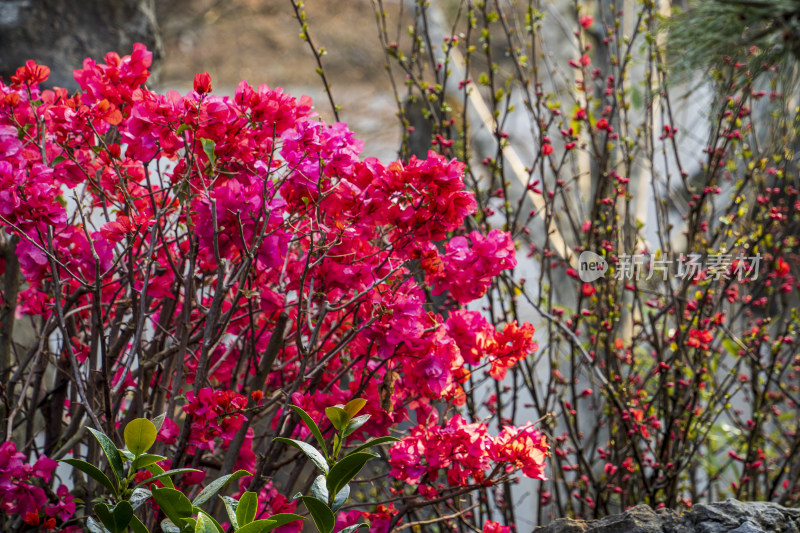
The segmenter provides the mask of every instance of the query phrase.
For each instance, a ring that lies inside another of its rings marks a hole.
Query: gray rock
[[[100,64],[108,51],[116,51],[122,56],[130,53],[135,42],[143,42],[154,54],[154,60],[161,56],[161,41],[155,17],[153,0],[1,0],[0,5],[0,74],[7,84],[11,75],[30,58],[51,68],[50,79],[43,85],[47,87],[58,86],[65,87],[71,91],[78,88],[72,76],[73,70],[81,67],[84,59],[90,56]]]
[[[690,512],[683,514],[670,510],[654,510],[644,505],[637,506],[619,515],[610,516],[600,520],[582,521],[567,519],[559,519],[544,527],[535,528],[534,533],[800,533],[800,509],[792,509],[766,502],[744,502],[730,499],[719,503],[695,505]]]

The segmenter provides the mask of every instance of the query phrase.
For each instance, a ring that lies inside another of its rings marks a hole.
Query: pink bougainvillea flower
[[[50,68],[44,65],[39,65],[33,60],[28,60],[24,67],[19,67],[14,75],[10,78],[13,83],[19,85],[26,83],[31,85],[40,84],[48,79],[50,72]]]
[[[200,94],[205,94],[211,92],[212,88],[211,77],[207,71],[203,73],[197,73],[194,78],[193,87],[196,92]]]

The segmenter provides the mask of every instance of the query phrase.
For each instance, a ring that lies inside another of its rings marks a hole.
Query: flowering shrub
[[[544,468],[548,445],[544,435],[530,426],[519,428],[508,426],[495,438],[489,437],[487,425],[480,423],[466,424],[462,416],[456,415],[450,419],[444,427],[421,425],[412,428],[410,434],[390,450],[391,475],[410,484],[418,484],[422,481],[435,482],[439,479],[441,470],[445,470],[445,477],[449,486],[467,486],[473,483],[483,483],[493,476],[487,471],[492,464],[505,464],[508,473],[519,469],[527,476],[534,479],[545,479]]]
[[[25,454],[18,451],[13,442],[5,442],[0,445],[0,500],[3,512],[10,514],[18,514],[27,525],[36,526],[42,523],[48,528],[54,528],[56,515],[65,523],[73,514],[76,506],[66,486],[61,484],[57,490],[52,504],[48,504],[48,498],[44,489],[50,482],[57,462],[45,456],[40,457],[34,464],[28,463]]]
[[[23,407],[3,411],[3,428],[42,415],[47,427],[42,433],[32,422],[5,435],[10,477],[16,485],[1,492],[4,531],[39,520],[52,530],[72,528],[92,512],[62,489],[50,491],[51,471],[42,455],[29,475],[20,470],[34,452],[115,470],[114,458],[101,456],[97,445],[79,446],[86,424],[117,440],[124,422],[167,412],[155,438],[153,470],[131,472],[131,481],[158,491],[165,468],[181,474],[173,483],[189,496],[239,468],[253,473],[242,488],[262,498],[258,506],[293,513],[298,503],[275,496],[313,488],[302,472],[306,440],[314,436],[321,448],[333,437],[334,458],[342,446],[335,417],[314,431],[297,424],[298,412],[287,408],[290,401],[308,411],[307,423],[354,397],[365,396],[364,419],[345,433],[361,440],[383,435],[410,419],[422,424],[400,442],[393,456],[417,442],[419,431],[453,441],[453,453],[474,463],[459,466],[437,452],[430,455],[426,483],[449,482],[440,493],[480,489],[507,482],[514,471],[540,479],[549,442],[533,427],[507,428],[492,442],[483,423],[466,424],[459,415],[440,428],[438,418],[464,404],[466,383],[485,365],[491,378],[499,380],[537,348],[530,323],[489,324],[480,313],[460,308],[486,295],[496,275],[516,265],[514,241],[508,232],[461,228],[478,204],[463,183],[463,164],[432,152],[425,158],[387,164],[358,157],[362,145],[342,122],[328,126],[316,118],[310,99],[241,82],[232,97],[215,96],[209,75],[199,73],[189,94],[157,94],[145,87],[152,55],[139,43],[128,56],[109,53],[100,64],[88,58],[74,76],[82,91],[72,95],[60,88],[43,88],[49,69],[30,61],[6,84],[0,82],[0,224],[25,283],[15,298],[3,300],[20,317],[30,317],[39,343],[0,364],[16,376],[8,400]],[[363,503],[376,531],[387,531],[403,518],[398,506]],[[103,479],[87,466],[88,479],[73,478],[75,490],[94,498]],[[156,498],[161,508],[147,507],[141,523],[147,528],[172,511]],[[107,528],[118,508],[93,508]],[[431,294],[450,296],[448,307],[432,311]],[[292,468],[292,476],[276,476],[283,468]],[[51,364],[54,378],[40,371]]]
[[[729,497],[800,504],[800,467],[794,458],[800,446],[797,337],[800,200],[798,156],[800,117],[797,105],[796,55],[771,32],[780,14],[737,3],[711,1],[694,4],[665,28],[670,12],[669,2],[556,2],[461,2],[456,18],[438,2],[416,2],[407,21],[375,2],[379,38],[395,92],[403,139],[401,153],[409,155],[427,142],[440,154],[469,161],[465,180],[475,194],[476,211],[471,220],[483,237],[452,239],[440,253],[424,249],[419,262],[436,289],[436,275],[447,277],[453,299],[485,293],[486,310],[449,310],[446,325],[466,364],[489,364],[492,377],[506,381],[464,388],[465,426],[486,420],[501,433],[493,438],[484,425],[475,441],[457,434],[461,422],[450,417],[444,428],[414,427],[410,438],[392,450],[391,465],[407,481],[426,480],[424,494],[438,512],[421,516],[457,528],[467,519],[475,528],[501,518],[502,527],[563,517],[598,518],[641,503],[680,509]],[[437,502],[437,485],[425,478],[441,473],[455,480],[475,479],[487,466],[471,458],[470,451],[521,434],[524,441],[489,456],[526,469],[528,443],[539,451],[538,437],[522,429],[530,415],[545,416],[535,430],[548,435],[552,454],[547,479],[506,483],[464,498],[460,507]],[[489,241],[491,251],[505,248],[490,236],[497,230],[510,233],[519,251],[515,266],[494,272],[488,287],[458,279],[457,272],[469,271],[457,254]],[[694,64],[709,51],[694,41],[707,32],[720,60],[703,72],[674,72],[672,60]],[[746,47],[730,33],[706,30],[734,20],[754,42]],[[533,338],[525,330],[535,325],[543,348],[527,358]],[[427,442],[440,442],[460,459],[451,463]],[[683,28],[699,28],[690,39],[680,38]],[[704,18],[705,27],[691,22],[695,11]],[[425,458],[421,465],[410,459],[416,452]],[[480,383],[473,368],[467,383]]]
[[[310,100],[242,82],[230,98],[214,95],[210,76],[199,73],[189,94],[157,94],[146,87],[149,53],[138,45],[130,56],[109,55],[76,71],[82,92],[40,88],[48,68],[29,61],[0,91],[0,216],[5,279],[25,281],[3,285],[0,375],[9,386],[0,405],[5,436],[33,464],[42,457],[80,457],[109,471],[96,445],[80,446],[87,423],[119,439],[119,426],[136,417],[168,413],[157,438],[158,468],[200,467],[175,481],[191,496],[240,467],[254,473],[239,489],[257,494],[259,512],[295,512],[299,502],[280,497],[314,490],[300,442],[320,441],[289,404],[301,407],[318,426],[326,451],[337,446],[328,408],[363,396],[370,418],[350,435],[357,441],[392,432],[402,439],[388,451],[391,476],[377,466],[331,526],[338,531],[368,517],[374,531],[420,528],[510,531],[522,523],[563,516],[598,517],[640,503],[678,508],[727,497],[800,503],[797,329],[800,198],[796,149],[800,130],[790,73],[759,48],[726,47],[726,57],[703,77],[706,90],[678,100],[659,25],[658,3],[640,2],[621,11],[604,2],[581,5],[552,25],[540,3],[464,2],[452,27],[437,23],[436,2],[417,2],[413,19],[396,24],[378,8],[378,32],[398,97],[403,160],[386,164],[360,157],[361,144],[345,125],[319,122]],[[78,477],[71,486],[53,478],[29,483],[45,491],[34,516],[3,515],[0,529],[71,528],[90,514],[81,496],[97,493],[97,483]],[[31,323],[39,342],[24,348],[9,341],[15,315]],[[587,280],[579,258],[586,251],[605,264],[600,276]],[[418,107],[432,134],[412,157],[425,128],[412,128],[408,113]],[[303,9],[295,2],[303,37],[311,43]],[[162,515],[149,506],[142,518],[151,527]],[[390,34],[394,28],[411,28],[407,36]]]

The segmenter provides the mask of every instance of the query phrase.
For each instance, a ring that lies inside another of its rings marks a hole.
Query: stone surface
[[[3,0],[0,4],[0,74],[8,83],[8,77],[29,58],[51,67],[51,76],[45,86],[62,86],[74,91],[77,87],[72,74],[75,68],[79,68],[86,57],[91,57],[100,62],[108,51],[115,51],[123,55],[130,53],[135,42],[142,42],[159,57],[161,53],[161,41],[156,22],[153,0]]]
[[[600,520],[582,521],[567,519],[560,519],[547,526],[536,528],[533,533],[800,533],[800,509],[791,509],[767,502],[744,502],[730,499],[719,503],[695,505],[690,512],[683,514],[670,510],[654,510],[644,505],[637,506],[619,515],[610,516]]]

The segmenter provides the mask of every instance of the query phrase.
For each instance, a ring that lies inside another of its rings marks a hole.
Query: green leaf
[[[312,433],[324,455],[327,459],[328,454],[326,449],[325,440],[318,426],[312,418],[301,407],[294,405],[289,405],[300,417]]]
[[[186,518],[192,517],[193,513],[193,506],[187,497],[181,492],[175,489],[167,488],[158,488],[153,491],[153,498],[167,517],[176,525],[180,527],[184,524]]]
[[[218,533],[219,531],[214,524],[212,519],[203,513],[202,513],[197,516],[197,521],[194,530],[195,533]]]
[[[344,409],[338,406],[326,407],[325,411],[326,415],[336,430],[341,432],[345,429],[350,419],[350,417]]]
[[[158,430],[154,424],[149,420],[145,418],[138,418],[131,421],[125,426],[124,433],[124,440],[128,449],[137,457],[149,450],[155,442]]]
[[[378,438],[372,439],[366,442],[355,448],[350,452],[346,455],[351,455],[359,453],[372,447],[377,445],[392,442],[396,442],[400,440],[396,438],[391,436],[384,436]]]
[[[307,496],[302,496],[301,498],[309,511],[316,526],[320,533],[331,533],[335,525],[335,516],[328,506],[323,502],[313,497]]]
[[[362,523],[358,524],[352,525],[342,529],[339,533],[352,533],[361,528],[365,528],[369,529],[370,525],[367,523]]]
[[[111,509],[106,503],[99,503],[94,506],[94,511],[100,519],[104,526],[112,533],[121,533],[125,531],[133,516],[133,509],[130,503],[126,501],[121,501]]]
[[[215,146],[215,142],[212,140],[204,138],[199,138],[204,151],[208,158],[212,166],[214,166],[216,161],[214,152]]]
[[[172,469],[168,471],[164,471],[160,466],[158,467],[162,472],[154,475],[138,484],[133,488],[136,489],[154,481],[159,480],[167,486],[166,480],[170,481],[171,489],[175,485],[169,480],[169,476],[194,472],[198,472],[201,470],[189,468]],[[151,467],[159,465],[149,465],[148,469],[152,472]]]
[[[166,518],[161,521],[161,528],[164,533],[181,533],[181,528],[174,524],[170,519]]]
[[[336,496],[333,503],[331,507],[332,511],[335,513],[342,507],[347,500],[350,494],[350,485],[345,485],[339,492]]]
[[[270,531],[295,520],[304,520],[304,517],[290,513],[281,513],[272,516],[266,519],[256,521],[248,524],[237,530],[237,533],[265,533]]]
[[[257,513],[258,503],[257,493],[247,491],[240,497],[238,505],[236,509],[236,520],[240,526],[243,526],[254,521]]]
[[[326,479],[324,475],[319,475],[314,481],[311,488],[311,495],[316,498],[324,502],[329,503],[329,493],[327,489],[326,483]]]
[[[134,461],[136,457],[133,453],[128,450],[124,448],[120,449],[118,449],[118,451],[123,458],[129,461]]]
[[[176,133],[180,136],[183,132],[190,128],[190,125],[188,124],[181,124],[183,125],[179,126]]]
[[[129,525],[130,529],[135,533],[149,533],[147,527],[143,524],[139,518],[134,515]]]
[[[277,437],[273,440],[290,445],[300,450],[321,470],[326,474],[329,472],[327,461],[318,450],[311,445],[307,443],[293,439],[289,439],[280,437]]]
[[[104,526],[92,517],[89,517],[86,524],[87,528],[90,533],[107,533],[108,531]],[[169,532],[164,532],[167,533]]]
[[[276,523],[276,525],[269,529],[273,529],[294,521],[299,520],[305,520],[305,517],[292,513],[278,513],[266,518],[270,521]]]
[[[152,419],[152,422],[156,428],[157,432],[160,431],[166,416],[166,413],[162,413],[162,414]]]
[[[112,494],[116,495],[118,494],[117,489],[109,478],[95,466],[83,460],[71,458],[60,461],[70,465],[85,473],[109,490]]]
[[[207,528],[210,524],[212,528],[210,531],[202,530],[198,530],[204,533],[225,533],[225,532],[221,525],[208,513],[200,509],[195,509],[198,513],[197,519],[197,523],[195,527],[196,533],[200,524],[201,519],[203,519],[204,523],[203,527]]]
[[[271,520],[267,519],[262,519],[248,524],[237,530],[237,533],[241,532],[248,533],[261,533],[269,531],[278,527],[277,523]]]
[[[132,493],[128,501],[130,502],[134,510],[135,510],[143,504],[152,497],[152,493],[150,490],[143,488],[136,488]]]
[[[141,468],[144,468],[152,464],[162,461],[166,459],[166,457],[160,455],[150,454],[144,453],[134,459],[133,466],[133,470],[134,472]]]
[[[124,479],[123,464],[120,454],[117,448],[109,438],[103,433],[92,428],[87,428],[94,436],[98,441],[104,453],[108,459],[109,463],[118,483]]]
[[[368,452],[359,452],[345,457],[334,465],[327,476],[326,484],[328,489],[329,494],[338,494],[340,490],[352,480],[369,460],[376,456]]]
[[[361,410],[366,405],[367,401],[361,398],[357,398],[350,401],[344,406],[344,410],[346,411],[350,418],[355,417]]]
[[[252,474],[244,470],[239,470],[233,473],[223,476],[217,479],[204,488],[195,498],[192,502],[192,504],[199,507],[210,499],[227,484],[244,476],[252,476]]]
[[[227,496],[219,496],[223,501],[230,522],[234,530],[237,530],[239,527],[236,514],[238,509],[239,501],[231,497]]]
[[[165,470],[161,466],[157,464],[147,465],[146,469],[154,476],[158,476],[165,473]],[[168,488],[174,488],[174,484],[168,476],[163,478],[159,478],[162,483]],[[147,481],[139,484],[141,485]]]
[[[367,422],[372,415],[366,414],[354,418],[349,421],[345,429],[342,433],[342,437],[347,437],[357,430]]]

